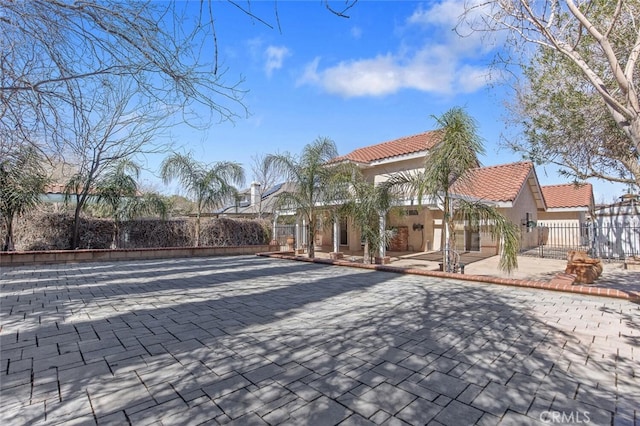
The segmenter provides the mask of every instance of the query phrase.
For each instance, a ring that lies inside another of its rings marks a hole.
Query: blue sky
[[[198,131],[187,126],[177,126],[171,130],[171,140],[179,152],[191,152],[200,160],[206,162],[228,160],[242,163],[247,173],[247,184],[251,181],[251,155],[289,151],[296,154],[308,143],[320,136],[334,140],[341,155],[358,148],[436,128],[434,117],[455,106],[463,107],[479,122],[479,131],[485,142],[486,153],[481,159],[483,165],[501,164],[522,159],[499,145],[500,136],[505,130],[503,102],[508,98],[509,90],[490,84],[489,64],[500,42],[484,40],[476,35],[462,38],[453,31],[464,0],[419,1],[361,1],[347,12],[349,19],[337,17],[326,10],[320,1],[277,1],[281,32],[277,27],[273,1],[254,1],[250,3],[252,12],[275,27],[274,29],[252,18],[228,2],[213,2],[221,66],[226,69],[226,82],[235,82],[243,78],[242,88],[248,91],[243,101],[251,116],[230,123],[215,124],[206,131]],[[623,187],[594,181],[595,201],[610,201],[623,192]],[[554,167],[536,168],[541,185],[565,183]],[[156,177],[146,175],[147,182],[169,192],[176,192],[176,188],[163,188]],[[162,156],[150,156],[148,167],[156,171]],[[345,3],[337,1],[330,3],[337,8]]]

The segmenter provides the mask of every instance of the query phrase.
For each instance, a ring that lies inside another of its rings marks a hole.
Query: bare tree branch
[[[610,2],[583,0],[470,0],[460,25],[465,24],[473,31],[506,31],[508,46],[513,53],[520,55],[520,62],[524,68],[531,67],[529,77],[541,82],[535,75],[535,67],[540,68],[541,72],[552,72],[551,65],[559,67],[557,78],[570,77],[590,100],[593,93],[603,101],[598,107],[604,109],[608,118],[601,122],[612,120],[628,141],[617,145],[616,149],[607,148],[606,155],[614,156],[598,163],[602,166],[606,164],[615,168],[624,164],[626,177],[619,176],[614,179],[628,179],[629,175],[636,176],[632,179],[640,186],[640,169],[637,165],[640,148],[640,104],[636,80],[640,77],[637,66],[640,55],[640,26],[637,21],[640,11],[640,3],[636,0],[618,0]],[[561,99],[567,95],[560,90],[565,86],[561,79],[547,82],[556,85],[557,112],[561,112]],[[593,173],[584,173],[585,167],[578,169],[585,175],[612,176],[603,169]],[[544,123],[532,116],[531,122],[542,126],[540,137],[546,131]],[[546,91],[544,103],[551,99],[551,87]],[[567,61],[552,59],[554,55],[563,56]],[[538,113],[537,107],[532,107],[529,113]],[[531,127],[529,136],[537,138]],[[540,62],[543,57],[549,62],[545,64]],[[566,128],[565,134],[570,134],[572,129]],[[549,145],[561,149],[549,140]],[[575,118],[573,112],[565,114]]]

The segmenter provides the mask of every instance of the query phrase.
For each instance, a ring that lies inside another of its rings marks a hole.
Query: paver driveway
[[[1,398],[2,424],[217,424],[442,424],[446,425],[551,423],[638,424],[640,393],[640,305],[625,301],[312,264],[246,256],[3,268],[1,290]]]

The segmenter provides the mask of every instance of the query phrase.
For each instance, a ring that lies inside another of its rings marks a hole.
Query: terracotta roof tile
[[[592,184],[586,184],[577,186],[573,184],[564,184],[545,186],[541,187],[546,204],[548,208],[561,208],[584,207],[591,207],[593,200]]]
[[[471,170],[464,180],[460,180],[455,183],[452,188],[452,192],[459,195],[463,195],[485,200],[500,202],[514,201],[518,195],[521,189],[533,168],[532,162],[518,162],[502,165],[482,167]]]
[[[441,139],[441,130],[434,130],[393,140],[357,149],[346,155],[338,157],[333,161],[349,160],[360,163],[368,163],[379,160],[426,151],[436,145]]]
[[[55,184],[51,184],[45,185],[44,192],[46,194],[64,194],[65,192],[64,187],[65,189],[65,185],[63,184],[53,183]]]

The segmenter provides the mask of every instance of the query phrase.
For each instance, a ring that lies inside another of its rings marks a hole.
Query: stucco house
[[[573,248],[588,251],[593,239],[593,218],[595,207],[592,185],[587,183],[578,185],[574,184],[563,184],[543,186],[542,190],[547,208],[539,213],[537,225],[541,243],[549,247]]]
[[[518,162],[508,164],[477,168],[471,171],[471,184],[455,184],[452,189],[455,197],[462,197],[487,203],[497,207],[505,216],[520,227],[522,246],[532,247],[538,244],[537,234],[532,231],[540,212],[547,208],[532,162]],[[376,183],[384,182],[394,173],[423,169],[425,156],[441,139],[442,131],[434,130],[357,149],[334,160],[351,162],[359,166],[366,180]],[[420,200],[407,196],[399,205],[390,211],[384,221],[384,226],[393,228],[398,232],[388,248],[389,251],[425,251],[440,250],[442,246],[443,224],[443,211],[433,200]],[[350,218],[341,218],[338,228],[327,223],[317,229],[315,245],[325,251],[356,251],[361,249],[361,238]],[[456,249],[466,251],[482,251],[497,255],[500,244],[490,236],[461,222],[456,225]]]
[[[588,183],[578,185],[574,184],[563,184],[544,186],[541,187],[544,198],[547,207],[545,211],[540,212],[539,219],[540,223],[559,223],[575,225],[581,225],[590,221],[592,217],[595,207],[592,185]]]
[[[291,183],[280,183],[272,186],[261,192],[261,184],[257,182],[252,182],[249,188],[244,189],[238,192],[238,197],[235,203],[225,206],[213,213],[218,216],[245,218],[255,218],[259,217],[266,218],[272,218],[275,211],[275,203],[277,196],[291,187]]]

